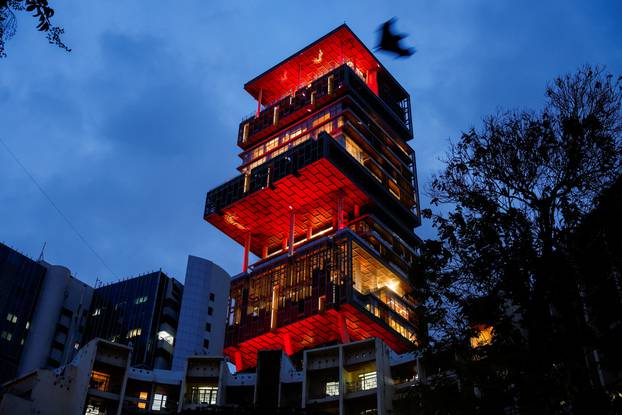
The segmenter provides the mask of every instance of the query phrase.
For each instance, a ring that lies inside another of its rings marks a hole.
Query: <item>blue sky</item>
[[[56,9],[55,21],[66,29],[65,41],[74,49],[69,54],[48,45],[43,35],[34,30],[35,21],[26,15],[19,17],[17,34],[7,45],[8,58],[0,61],[0,138],[7,143],[70,220],[113,270],[113,276],[77,237],[4,149],[0,146],[0,240],[35,258],[46,240],[45,260],[70,267],[76,276],[92,284],[97,276],[107,282],[160,268],[183,281],[188,253],[211,259],[233,274],[241,270],[242,249],[201,219],[206,191],[232,177],[238,164],[236,138],[239,121],[254,109],[254,101],[244,92],[242,84],[345,21],[369,47],[374,47],[376,26],[394,15],[398,17],[398,30],[411,34],[407,41],[419,50],[410,60],[396,60],[380,55],[382,62],[412,95],[415,139],[410,143],[417,151],[420,186],[424,187],[438,168],[449,139],[480,123],[481,118],[500,109],[539,108],[544,100],[544,87],[554,76],[573,71],[583,63],[604,64],[616,75],[622,73],[622,1],[456,1],[353,2],[319,1],[311,2],[122,1],[91,2],[66,0],[50,2]],[[424,238],[434,234],[426,222],[417,232]]]

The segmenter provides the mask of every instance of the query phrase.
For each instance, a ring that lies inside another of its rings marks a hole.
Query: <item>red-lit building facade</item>
[[[407,143],[413,138],[409,95],[347,26],[342,25],[246,84],[245,88],[257,101],[257,113],[241,122],[237,142],[242,151],[238,176],[207,193],[205,219],[244,247],[243,271],[232,280],[225,340],[225,353],[241,370],[255,366],[258,350],[283,349],[289,356],[313,347],[377,337],[399,354],[417,348],[419,319],[408,275],[419,242],[413,230],[419,224],[419,208],[414,151]],[[249,265],[250,252],[260,259]]]

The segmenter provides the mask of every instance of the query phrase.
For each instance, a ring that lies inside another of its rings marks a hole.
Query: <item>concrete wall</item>
[[[84,325],[87,316],[83,316],[83,310],[88,311],[94,289],[84,283],[72,277],[70,270],[65,267],[40,262],[47,269],[42,287],[30,326],[29,334],[26,339],[23,352],[18,371],[19,376],[36,369],[49,367],[48,360],[51,356],[61,365],[68,363],[75,354],[74,345],[80,342],[81,336],[79,329],[80,325]],[[57,324],[61,325],[67,329],[67,333],[57,332]],[[62,348],[52,349],[54,341],[63,344]],[[72,314],[62,316],[60,311],[64,308],[69,310]]]
[[[179,322],[175,344],[173,362],[173,370],[184,370],[185,361],[187,357],[196,355],[223,356],[225,326],[226,322],[230,281],[230,276],[220,267],[208,260],[189,255]],[[209,331],[206,330],[206,322],[211,326]],[[208,347],[203,347],[206,339],[209,343]],[[211,293],[214,299],[210,300]],[[212,314],[208,314],[211,308]]]

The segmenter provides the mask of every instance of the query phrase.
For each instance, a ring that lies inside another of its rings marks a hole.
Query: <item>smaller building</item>
[[[0,383],[13,378],[17,375],[20,362],[32,320],[34,311],[43,283],[46,270],[42,265],[5,245],[0,242],[0,304]]]
[[[187,357],[198,355],[223,356],[225,325],[230,283],[230,275],[219,266],[208,260],[190,255],[188,259],[184,290],[176,339],[173,366],[173,370],[183,370]]]
[[[41,291],[35,305],[29,334],[25,341],[23,354],[19,366],[18,375],[22,375],[35,369],[42,368],[56,368],[66,364],[71,361],[81,345],[93,292],[93,288],[72,276],[71,271],[66,267],[50,264],[44,261],[38,261],[46,270]]]
[[[182,284],[161,271],[151,273],[100,287],[95,289],[85,336],[86,341],[96,338],[102,338],[112,342],[133,346],[132,366],[148,369],[170,369],[171,367],[183,288]]]
[[[131,347],[95,338],[82,348],[71,363],[55,370],[38,369],[5,384],[0,395],[0,415],[20,413],[35,413],[43,415],[163,414],[208,411],[223,413],[233,413],[246,411],[265,412],[285,410],[292,412],[350,414],[369,414],[410,413],[412,408],[402,412],[393,410],[394,403],[406,396],[410,387],[419,381],[418,359],[415,353],[395,354],[379,339],[370,339],[304,351],[302,370],[297,370],[283,350],[264,350],[259,352],[256,371],[234,373],[229,369],[233,366],[223,356],[191,356],[185,359],[183,371],[161,370],[149,370],[130,367]]]
[[[0,414],[21,414],[34,413],[43,415],[50,414],[78,415],[121,414],[122,403],[126,387],[132,348],[123,345],[111,343],[97,338],[82,348],[71,363],[56,370],[42,369],[35,370],[4,385],[0,407]]]

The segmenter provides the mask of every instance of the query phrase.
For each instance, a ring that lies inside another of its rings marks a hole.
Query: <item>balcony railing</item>
[[[279,180],[323,158],[327,158],[358,185],[372,194],[374,198],[395,212],[394,217],[412,227],[416,222],[416,218],[411,210],[410,205],[406,205],[397,197],[390,192],[386,177],[378,181],[368,169],[347,152],[345,148],[328,134],[323,132],[317,136],[302,143],[275,157],[268,162],[254,168],[246,175],[240,175],[209,192],[206,197],[205,216],[220,212],[224,208],[248,195],[273,185]]]
[[[353,91],[363,100],[374,105],[374,109],[389,119],[401,126],[408,135],[412,136],[412,129],[409,98],[397,99],[387,92],[381,93],[380,97],[374,93],[360,77],[347,65],[343,65],[317,79],[308,86],[298,90],[293,94],[282,99],[266,107],[257,115],[253,115],[241,122],[238,135],[238,145],[246,148],[257,142],[261,138],[281,127],[286,125],[292,120],[299,118],[302,111],[311,110],[313,106],[327,102],[331,99],[341,95],[345,90],[339,88],[343,86]]]

